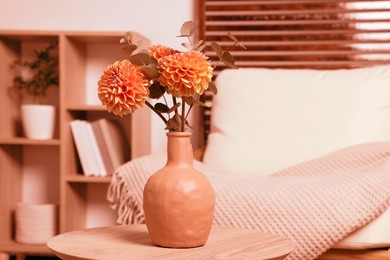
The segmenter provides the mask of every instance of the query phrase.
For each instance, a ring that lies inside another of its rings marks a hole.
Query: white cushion
[[[321,156],[340,148],[360,143],[375,141],[390,141],[390,66],[382,66],[361,69],[339,70],[257,69],[224,70],[220,73],[216,81],[219,91],[213,100],[211,123],[211,129],[204,157],[204,163],[223,170],[240,174],[255,174],[266,175],[309,159]]]

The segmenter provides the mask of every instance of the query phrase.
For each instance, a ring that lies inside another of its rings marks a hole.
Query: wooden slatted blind
[[[350,68],[369,66],[390,63],[390,1],[384,0],[266,0],[199,0],[199,37],[207,42],[206,53],[215,65],[217,58],[210,46],[211,42],[216,41],[222,46],[228,47],[232,44],[227,36],[227,32],[231,32],[241,43],[247,47],[245,51],[238,49],[231,52],[236,59],[236,63],[239,67],[302,68],[327,69]],[[205,122],[205,137],[208,133],[208,122],[210,112],[206,109],[204,118]],[[216,68],[216,73],[225,67],[223,65]]]

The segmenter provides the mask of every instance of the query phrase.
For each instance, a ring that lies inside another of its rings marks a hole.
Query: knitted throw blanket
[[[216,193],[216,203],[214,225],[263,230],[267,232],[279,234],[289,238],[296,243],[296,249],[289,255],[288,259],[314,259],[337,243],[353,231],[365,225],[376,218],[390,206],[390,143],[368,143],[349,147],[334,152],[330,154],[295,166],[278,172],[270,176],[249,176],[219,172],[198,161],[194,161],[194,167],[205,174],[213,185]],[[129,162],[118,168],[114,175],[108,191],[108,200],[113,209],[118,212],[118,223],[123,224],[142,223],[144,219],[142,205],[142,198],[143,188],[149,176],[165,165],[166,159],[164,154],[143,157]]]

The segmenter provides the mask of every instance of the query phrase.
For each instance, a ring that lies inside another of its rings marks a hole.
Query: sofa
[[[216,81],[219,90],[212,103],[210,132],[201,162],[196,161],[194,165],[205,172],[215,186],[221,202],[216,217],[215,224],[264,229],[297,239],[298,249],[291,255],[291,259],[313,259],[319,257],[323,259],[349,259],[357,254],[368,259],[387,259],[390,239],[390,174],[389,152],[390,143],[390,65],[364,68],[329,70],[246,68],[235,70],[226,69],[219,74]],[[111,205],[118,213],[118,224],[143,223],[142,200],[142,189],[147,177],[164,164],[165,155],[150,155],[128,162],[116,171],[109,189],[108,198]],[[327,215],[326,219],[303,226],[299,223],[292,224],[291,219],[301,219],[306,213],[309,220],[319,214]],[[236,192],[234,183],[248,183],[248,197],[245,197],[245,186]],[[294,202],[288,203],[282,198],[289,198],[284,192],[297,192]],[[276,194],[267,191],[267,195],[252,195],[273,186]],[[318,228],[318,232],[329,233],[324,235],[315,233],[320,221],[327,221],[324,229]],[[313,233],[313,240],[302,242],[298,240]],[[240,218],[240,214],[245,214],[249,211],[257,213],[248,213],[252,219]],[[301,230],[311,230],[306,235],[296,238]],[[279,206],[290,207],[286,214],[284,218],[280,216],[285,211]],[[299,208],[313,195],[304,211]],[[265,209],[274,207],[277,202],[281,203],[275,211]],[[258,201],[262,201],[263,210],[258,210]],[[314,242],[318,244],[311,249],[306,247]],[[225,208],[235,213],[221,213]],[[256,209],[249,207],[252,202],[256,205]],[[241,211],[234,211],[245,204]],[[260,218],[256,223],[252,218]]]

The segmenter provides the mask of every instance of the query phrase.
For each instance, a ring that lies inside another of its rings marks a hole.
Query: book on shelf
[[[104,118],[91,122],[84,120],[73,120],[70,124],[75,143],[76,149],[79,155],[80,162],[84,173],[87,176],[104,176],[111,175],[117,167],[126,162],[129,152],[129,147],[127,139],[121,126],[115,122]]]

